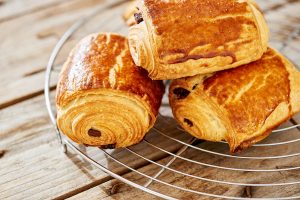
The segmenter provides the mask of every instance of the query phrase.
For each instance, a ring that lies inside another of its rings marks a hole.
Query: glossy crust
[[[183,128],[196,137],[211,141],[228,141],[231,152],[236,152],[249,147],[253,144],[260,141],[269,135],[273,129],[289,119],[296,113],[300,111],[300,74],[292,64],[275,50],[269,49],[261,59],[250,64],[247,64],[237,68],[223,71],[208,75],[199,75],[192,77],[175,80],[171,85],[169,97],[171,106],[175,117]]]
[[[141,141],[149,129],[154,125],[164,91],[164,84],[160,81],[152,81],[147,75],[146,71],[135,66],[130,55],[127,38],[114,34],[93,34],[83,39],[72,51],[61,72],[57,90],[56,100],[57,106],[57,123],[60,130],[74,141],[85,145],[106,147],[110,148],[130,146]]]
[[[138,5],[144,21],[130,28],[129,39],[130,50],[136,65],[144,67],[148,71],[151,78],[156,79],[171,79],[209,73],[236,67],[259,59],[267,49],[267,45],[269,37],[269,30],[262,14],[253,0],[188,0],[172,0],[168,1],[152,0],[139,1]]]

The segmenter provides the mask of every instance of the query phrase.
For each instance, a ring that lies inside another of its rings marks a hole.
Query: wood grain
[[[222,184],[211,183],[186,176],[167,170],[159,177],[159,180],[184,188],[208,193],[228,196],[257,198],[270,197],[276,198],[290,196],[300,195],[300,190],[299,185],[264,187],[256,187],[234,186]],[[226,170],[222,170],[203,166],[178,159],[171,165],[171,168],[183,172],[196,176],[210,179],[234,182],[243,183],[279,183],[290,182],[299,180],[299,170],[295,170],[287,172],[235,172]],[[216,165],[220,166],[250,169],[276,169],[299,166],[299,160],[297,157],[281,159],[277,159],[250,160],[225,158],[220,156],[216,156],[190,148],[181,156],[197,161]],[[116,180],[113,180],[74,196],[69,199],[81,199],[86,197],[90,199],[128,199],[136,197],[147,199],[159,199],[150,196],[144,192],[133,188],[127,185],[123,184]],[[277,147],[255,147],[241,154],[241,156],[251,156],[284,155],[299,152],[298,143]],[[156,182],[151,185],[150,189],[166,194],[179,199],[213,199],[203,196],[193,194],[189,192],[184,192]],[[298,137],[300,132],[297,130],[289,131],[286,135],[280,134],[274,134],[264,143],[279,141],[284,141]],[[204,142],[196,146],[218,152],[228,152],[226,145],[216,144],[208,142]],[[147,179],[135,173],[129,173],[124,176],[128,179],[142,185],[146,183]],[[150,164],[138,170],[141,172],[153,176],[157,171],[157,166]],[[169,158],[165,158],[160,161],[161,164],[166,163]],[[109,192],[113,189],[113,193]]]
[[[62,35],[71,25],[82,17],[106,6],[111,0],[42,0],[1,0],[0,5],[0,36],[2,40],[0,44],[0,78],[2,86],[0,92],[0,199],[48,199],[57,198],[62,199],[70,197],[74,199],[145,199],[159,199],[150,195],[119,182],[87,163],[71,152],[67,155],[62,153],[45,109],[43,94],[44,71],[52,49]],[[282,49],[282,41],[287,41],[287,46],[283,52],[289,58],[299,66],[300,62],[300,36],[297,32],[300,20],[300,0],[258,0],[266,14],[272,33],[272,46],[278,49]],[[226,185],[218,185],[183,177],[167,170],[159,179],[183,187],[221,194],[252,197],[299,195],[299,186],[263,188],[243,187],[230,187]],[[128,29],[121,19],[121,15],[126,5],[120,0],[121,3],[98,13],[74,35],[64,47],[55,64],[55,71],[51,84],[53,90],[55,87],[58,73],[69,51],[81,38],[90,33],[100,31],[108,31],[126,34]],[[299,180],[299,171],[260,174],[246,173],[230,173],[226,171],[202,167],[181,160],[177,160],[171,167],[198,176],[235,181],[241,181],[253,183],[265,181],[274,182]],[[245,162],[213,156],[189,149],[184,155],[185,157],[222,166],[269,168],[279,168],[300,165],[298,157],[271,161],[263,160],[256,162]],[[109,161],[96,149],[87,149],[89,154],[117,173],[126,174],[125,177],[138,183],[143,184],[148,180],[127,170],[114,162]],[[149,175],[153,175],[159,171],[160,167],[156,166],[125,152],[118,151],[113,154],[126,163],[131,162],[132,166]],[[280,147],[252,149],[243,154],[248,155],[253,155],[257,153],[261,156],[285,154],[297,152],[299,143]],[[143,143],[141,146],[134,147],[135,151],[162,164],[166,164],[172,157],[156,150]],[[149,188],[183,199],[208,199],[201,196],[194,195],[165,187],[161,184],[155,183]],[[181,146],[154,134],[148,139],[155,144],[165,147],[171,152],[175,152]],[[297,137],[300,133],[294,129],[278,138],[272,136],[267,140],[280,141]],[[201,147],[221,152],[226,152],[226,146],[209,143],[202,143]],[[175,137],[188,137],[172,130]],[[300,123],[300,114],[294,119]],[[163,108],[163,114],[171,113]]]
[[[105,0],[88,0],[84,1],[78,0],[72,0],[24,16],[16,19],[0,23],[0,30],[5,30],[0,32],[0,37],[5,39],[0,45],[0,53],[1,68],[2,72],[0,76],[1,81],[6,87],[0,87],[0,93],[5,95],[1,95],[0,100],[0,109],[32,97],[41,94],[43,90],[43,83],[45,75],[44,71],[52,50],[60,37],[70,26],[82,17],[106,6],[111,1]],[[116,13],[120,13],[123,9],[125,5],[122,0],[117,0],[114,2],[122,2],[116,7],[111,7],[104,12],[100,12],[94,19],[81,29],[79,33],[74,35],[71,41],[66,45],[64,50],[57,61],[56,65],[61,65],[65,60],[70,50],[81,38],[90,33],[100,31],[112,31],[116,30],[121,31],[122,27],[126,29],[126,25],[122,21],[121,16],[115,17]],[[53,78],[52,87],[57,83]],[[111,27],[111,23],[116,25],[116,27]],[[109,25],[106,21],[110,21]],[[15,24],[19,24],[17,27]]]
[[[25,15],[48,8],[55,5],[63,3],[67,1],[59,0],[45,0],[41,1],[35,0],[24,0],[20,1],[16,0],[1,0],[0,3],[0,23],[4,21],[12,20],[13,19],[18,18]]]
[[[48,115],[45,109],[43,96],[39,96],[0,111],[0,149],[3,153],[0,163],[0,197],[10,199],[41,199],[50,198],[63,195],[67,193],[73,194],[79,191],[87,185],[91,187],[108,180],[108,175],[83,161],[71,152],[66,155],[61,152],[55,133],[49,120]],[[116,173],[122,174],[128,171],[121,166],[107,160],[103,154],[96,148],[89,148],[85,151],[91,156]],[[139,159],[125,151],[114,151],[114,156],[126,163],[131,163],[131,166],[135,168],[143,166],[147,164],[146,160]],[[167,156],[162,152],[153,152],[153,150],[145,144],[132,148],[155,161]],[[175,152],[181,145],[161,138],[154,133],[149,135],[149,139],[162,146],[166,146],[170,151]],[[168,132],[175,137],[179,137],[184,140],[190,139],[188,135],[181,135],[172,122],[167,128]],[[157,126],[166,127],[165,123]],[[18,189],[18,193],[14,192]]]
[[[0,37],[6,39],[0,45],[0,49],[2,53],[0,57],[2,73],[0,75],[1,82],[7,86],[0,89],[0,93],[7,94],[0,97],[0,108],[6,107],[37,95],[41,94],[43,87],[44,71],[47,61],[54,46],[60,37],[75,21],[99,8],[104,7],[108,0],[89,0],[85,1],[75,0],[59,3],[52,6],[43,6],[44,8],[32,13],[27,14],[21,17],[0,23],[0,29],[5,31],[0,31]],[[262,6],[264,10],[268,10],[266,17],[272,26],[273,34],[273,38],[280,38],[280,43],[275,41],[271,44],[277,48],[280,48],[281,42],[286,40],[288,36],[294,29],[291,25],[295,25],[299,23],[299,16],[297,15],[300,5],[300,1],[293,1],[292,4],[287,5],[286,1],[264,1],[260,0],[259,2]],[[121,14],[127,4],[121,4],[116,7],[111,8],[104,12],[100,12],[88,25],[80,29],[79,33],[75,34],[72,39],[66,45],[57,61],[57,66],[63,63],[71,47],[83,37],[87,34],[98,31],[107,31],[120,32],[126,34],[127,28],[121,18]],[[285,51],[289,58],[296,62],[300,62],[299,57],[296,50],[299,50],[300,37],[296,37],[290,44],[290,47]],[[282,6],[274,10],[269,8],[277,4],[283,4],[285,2],[286,6]],[[2,5],[9,6],[10,0]],[[52,87],[57,82],[53,79]],[[50,2],[46,0],[45,5]],[[30,51],[27,50],[30,46]]]

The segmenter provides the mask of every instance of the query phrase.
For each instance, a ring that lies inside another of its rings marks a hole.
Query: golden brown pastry
[[[138,6],[142,17],[139,24],[135,25],[130,28],[129,39],[130,50],[136,65],[141,66],[149,72],[149,76],[153,79],[172,79],[214,72],[239,66],[259,59],[267,49],[267,45],[269,38],[269,30],[262,14],[253,0],[171,0],[167,1],[155,0],[146,0],[138,2]]]
[[[111,148],[126,147],[137,143],[141,141],[149,129],[153,126],[156,119],[164,91],[164,84],[160,81],[153,81],[149,78],[145,70],[135,66],[130,55],[127,38],[114,34],[93,34],[83,39],[72,51],[61,72],[57,90],[56,100],[57,108],[57,124],[60,130],[74,141],[78,143],[93,146],[99,146],[103,148]]]
[[[138,12],[137,3],[135,0],[133,1],[131,1],[128,6],[126,10],[123,14],[123,18],[127,25],[130,26],[137,24],[137,20],[136,22]]]
[[[273,129],[289,119],[296,113],[300,111],[300,74],[292,64],[275,50],[269,49],[261,59],[252,63],[236,68],[223,71],[208,75],[199,75],[192,77],[175,80],[171,85],[169,97],[174,116],[183,128],[192,135],[198,138],[210,141],[228,141],[231,152],[236,152],[247,148],[253,144],[260,141],[269,135]]]

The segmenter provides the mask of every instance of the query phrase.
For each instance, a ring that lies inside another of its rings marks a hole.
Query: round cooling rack
[[[115,178],[127,184],[164,199],[179,199],[183,195],[187,197],[196,198],[206,197],[228,199],[300,199],[300,177],[297,173],[300,169],[300,162],[296,162],[300,156],[300,134],[299,130],[300,124],[297,123],[297,117],[284,124],[272,133],[266,140],[239,154],[229,154],[227,144],[223,142],[213,143],[198,140],[185,133],[176,123],[171,116],[166,93],[157,123],[141,143],[132,147],[116,150],[104,150],[93,147],[85,147],[74,143],[63,135],[57,127],[54,98],[50,91],[54,90],[61,66],[72,46],[86,35],[95,32],[117,32],[126,34],[127,29],[125,24],[120,28],[113,30],[106,24],[112,17],[116,18],[114,13],[110,15],[106,13],[106,18],[101,15],[109,8],[117,9],[116,5],[126,1],[122,1],[113,1],[108,5],[95,10],[89,15],[78,21],[66,31],[57,44],[52,53],[47,67],[45,85],[45,96],[47,108],[59,140],[66,154],[69,149],[90,164],[100,169]],[[291,57],[288,56],[300,52],[300,28],[285,22],[283,31],[280,20],[275,22],[270,21],[272,39],[271,45],[287,56],[293,63],[300,63],[297,56]],[[277,191],[285,191],[286,196],[276,196]],[[118,28],[123,23],[121,19],[115,19],[114,23],[118,24]],[[124,175],[124,170],[131,175],[131,176]],[[152,166],[150,170],[142,166]],[[298,45],[294,43],[298,38]],[[256,191],[261,196],[256,196]]]

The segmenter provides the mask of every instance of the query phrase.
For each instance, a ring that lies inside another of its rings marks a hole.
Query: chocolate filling
[[[193,126],[193,122],[188,119],[184,118],[184,122],[190,126],[191,128]]]
[[[178,100],[186,98],[190,93],[190,91],[186,89],[182,88],[177,88],[173,90],[173,92],[177,97]]]
[[[101,137],[101,132],[97,130],[91,129],[88,131],[88,135],[92,137]]]
[[[198,84],[195,84],[192,89],[193,90],[195,90],[197,88]]]
[[[116,144],[109,144],[107,145],[102,145],[101,148],[104,149],[115,149],[116,148]]]
[[[232,63],[235,63],[237,60],[236,55],[234,53],[230,52],[223,52],[219,53],[215,52],[210,52],[210,53],[202,55],[185,55],[184,57],[175,59],[175,60],[168,62],[170,64],[176,64],[185,62],[189,60],[197,60],[205,58],[213,58],[218,56],[225,57],[231,57],[232,59]]]
[[[142,15],[142,13],[134,13],[134,16],[135,20],[138,24],[144,21]]]

